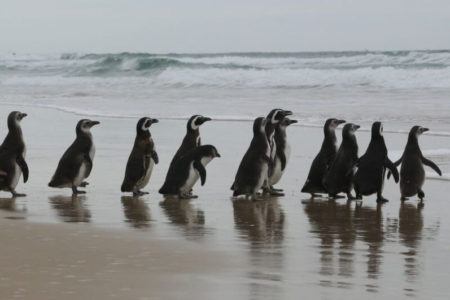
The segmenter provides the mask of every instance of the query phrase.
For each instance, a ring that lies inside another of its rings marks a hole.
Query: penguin
[[[171,161],[171,166],[175,162],[180,158],[191,150],[201,145],[201,141],[199,129],[202,124],[206,122],[211,120],[211,118],[206,117],[199,115],[194,115],[190,117],[187,123],[187,129],[186,134],[180,146]]]
[[[235,177],[235,180],[231,188],[234,192],[233,197],[244,195],[253,199],[257,199],[256,193],[265,185],[267,185],[268,177],[268,172],[270,160],[270,148],[265,129],[266,127],[267,119],[263,117],[255,118],[253,125],[253,138],[248,149],[242,159]]]
[[[296,120],[292,120],[288,118],[284,118],[282,121],[277,124],[274,135],[274,139],[276,146],[276,150],[274,159],[273,172],[271,177],[269,177],[269,185],[272,186],[278,183],[281,178],[282,177],[287,164],[290,157],[291,150],[290,145],[287,140],[286,130],[289,125],[299,122]],[[279,192],[280,196],[285,194]]]
[[[345,120],[339,120],[334,118],[330,118],[325,122],[323,130],[324,130],[324,139],[321,148],[319,152],[314,159],[311,165],[308,175],[307,179],[301,191],[303,193],[307,193],[311,194],[311,198],[317,197],[317,193],[321,194],[327,193],[325,186],[323,185],[323,181],[327,171],[330,167],[336,156],[337,150],[337,140],[335,130],[339,125],[345,123]]]
[[[7,121],[9,131],[6,137],[0,147],[0,190],[11,192],[13,197],[21,197],[26,196],[25,194],[17,193],[15,189],[19,181],[21,175],[23,174],[24,183],[28,181],[29,171],[28,166],[25,160],[26,148],[23,138],[20,122],[28,115],[26,113],[22,113],[18,111],[14,111],[9,114]]]
[[[350,194],[353,187],[353,181],[354,171],[358,158],[358,147],[355,132],[361,126],[349,123],[344,126],[342,134],[343,139],[335,158],[329,169],[329,170],[324,179],[324,184],[330,198],[331,199],[335,199],[338,193],[345,192],[347,196],[348,200],[353,200],[356,198]]]
[[[400,175],[400,182],[401,200],[404,201],[417,194],[422,204],[425,195],[422,189],[425,179],[425,173],[423,165],[430,167],[440,176],[442,176],[442,172],[436,164],[430,160],[424,157],[419,146],[418,139],[419,136],[430,129],[419,126],[414,126],[410,131],[405,149],[400,159],[394,163],[395,167],[401,164]]]
[[[154,165],[159,163],[158,155],[155,149],[154,142],[151,136],[149,129],[151,125],[158,122],[158,120],[146,117],[142,117],[138,122],[136,126],[136,136],[134,144],[126,166],[125,175],[121,188],[121,192],[132,192],[135,196],[147,194],[149,193],[141,191],[149,182]]]
[[[357,198],[362,199],[362,195],[367,196],[377,192],[377,202],[380,203],[389,202],[382,195],[385,173],[387,168],[391,171],[394,176],[396,184],[399,179],[399,177],[397,169],[389,158],[383,135],[383,126],[381,122],[374,122],[371,131],[371,140],[365,154],[359,158],[357,165],[358,168],[354,177],[354,187]]]
[[[265,128],[266,137],[268,141],[270,149],[270,153],[269,157],[270,159],[268,173],[268,178],[272,177],[274,171],[275,163],[275,159],[277,151],[277,143],[275,138],[277,125],[286,117],[292,115],[292,111],[283,110],[283,109],[276,108],[271,110],[265,119],[267,120]],[[279,195],[279,196],[283,195],[281,189],[275,189],[267,180],[266,185],[263,189],[264,193],[268,193],[272,195]],[[281,137],[276,140],[282,140]]]
[[[167,196],[172,195],[178,195],[181,199],[197,198],[197,196],[191,194],[192,188],[200,177],[202,187],[205,183],[206,179],[206,165],[213,159],[220,156],[220,155],[215,147],[211,145],[203,145],[191,150],[170,166],[163,186],[160,188],[159,193]]]
[[[68,149],[64,153],[59,162],[56,170],[49,184],[50,187],[59,188],[72,188],[73,194],[84,194],[86,191],[79,191],[76,187],[84,187],[89,184],[83,180],[89,176],[92,169],[95,152],[95,148],[92,135],[90,129],[101,122],[83,119],[77,123],[76,130],[76,139]]]

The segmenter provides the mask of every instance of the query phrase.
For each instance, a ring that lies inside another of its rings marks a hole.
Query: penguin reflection
[[[167,196],[164,201],[160,202],[160,205],[166,215],[172,224],[178,225],[183,231],[183,234],[188,238],[196,238],[204,236],[207,233],[204,227],[205,222],[205,218],[204,211],[200,209],[194,207],[189,199],[180,199],[177,197],[173,197]]]
[[[403,245],[409,249],[403,253],[405,262],[405,274],[408,281],[413,281],[418,274],[419,265],[417,261],[417,255],[419,252],[420,241],[422,237],[423,221],[422,210],[421,206],[416,207],[416,206],[410,203],[402,203],[399,212],[399,230],[400,240]]]
[[[124,214],[126,219],[125,222],[129,223],[132,227],[141,229],[150,227],[150,223],[151,219],[150,210],[147,204],[141,199],[137,196],[121,196],[121,200],[123,207]]]
[[[49,201],[51,205],[56,211],[58,215],[62,220],[64,222],[90,222],[91,216],[90,211],[86,208],[84,203],[87,197],[83,196],[80,196],[75,194],[71,196],[57,196],[49,197]]]
[[[376,278],[379,273],[379,268],[384,235],[381,209],[381,205],[375,208],[362,206],[357,204],[355,209],[352,209],[352,202],[348,201],[343,205],[333,201],[321,201],[309,200],[305,205],[304,210],[308,217],[312,227],[311,232],[321,240],[318,246],[320,253],[321,268],[319,273],[323,275],[329,275],[352,276],[354,272],[355,254],[354,248],[356,240],[362,240],[367,243],[369,248],[367,256],[367,273],[369,278]]]
[[[5,211],[16,212],[26,212],[27,210],[24,204],[22,208],[18,208],[16,202],[16,197],[11,197],[13,198],[0,198],[0,209]]]
[[[333,275],[335,271],[334,261],[337,259],[339,262],[339,275],[350,276],[354,273],[353,267],[354,259],[353,249],[356,238],[356,234],[354,226],[351,205],[352,202],[349,201],[345,204],[340,204],[333,201],[321,201],[309,200],[305,205],[304,210],[308,217],[312,227],[311,232],[315,234],[320,240],[320,245],[317,246],[320,252],[320,256],[321,268],[319,273],[323,275]],[[335,245],[339,245],[338,258],[335,258],[335,253],[334,249]]]
[[[252,297],[256,299],[278,299],[282,290],[273,285],[273,281],[281,281],[283,269],[283,255],[284,249],[282,245],[284,238],[284,213],[275,198],[265,200],[258,201],[238,200],[233,201],[234,217],[235,226],[241,238],[249,243],[250,257],[250,271],[248,275],[251,280],[252,278],[251,291]]]

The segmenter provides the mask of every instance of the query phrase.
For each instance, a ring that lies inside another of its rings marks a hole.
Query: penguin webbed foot
[[[421,201],[423,201],[424,197],[425,197],[425,193],[421,190],[418,192],[418,196]]]
[[[269,188],[273,191],[278,192],[284,192],[284,190],[283,189],[279,189],[272,186]]]
[[[349,192],[348,194],[347,192],[347,199],[350,200],[357,200],[358,198],[354,196]]]
[[[179,196],[180,199],[195,199],[199,197],[197,195],[193,195],[192,192],[192,190],[187,193],[180,193]]]
[[[22,193],[18,193],[14,190],[12,191],[11,191],[13,198],[19,197],[23,197],[27,196],[26,194]]]
[[[389,200],[381,196],[377,197],[377,198],[376,202],[379,203],[384,203],[389,202]]]
[[[146,192],[138,190],[137,191],[133,191],[133,196],[140,196],[145,195],[150,193],[148,192]]]
[[[80,187],[87,187],[85,186],[89,185],[89,183],[85,181],[83,181],[82,183],[81,181]]]
[[[342,195],[341,195],[336,195],[335,194],[334,199],[342,199],[346,197]]]
[[[86,192],[87,191],[82,191],[78,190],[76,186],[73,186],[72,189],[72,191],[74,195],[81,194],[85,194]]]

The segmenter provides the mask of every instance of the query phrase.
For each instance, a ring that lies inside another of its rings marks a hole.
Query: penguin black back
[[[71,187],[74,193],[78,193],[76,188],[81,185],[83,180],[89,176],[92,169],[93,163],[92,161],[95,154],[95,148],[93,142],[92,135],[90,131],[91,127],[99,124],[99,122],[86,119],[82,119],[77,123],[76,130],[76,139],[64,153],[59,162],[56,170],[49,184],[50,187]],[[81,168],[85,168],[82,171]]]
[[[181,190],[189,179],[191,175],[190,173],[192,168],[196,169],[202,181],[202,186],[205,182],[206,178],[206,170],[204,169],[205,165],[212,159],[216,157],[220,157],[220,155],[215,147],[211,145],[202,145],[191,150],[180,158],[179,160],[170,165],[165,181],[162,187],[160,188],[159,193],[165,195],[175,195],[186,196],[187,191],[183,191]],[[205,157],[207,162],[201,162]],[[193,183],[194,185],[196,180],[195,179]]]
[[[313,196],[315,196],[315,193],[327,193],[326,189],[323,183],[326,173],[331,166],[336,156],[337,150],[337,140],[335,130],[339,124],[345,123],[345,120],[340,120],[333,118],[329,118],[325,123],[323,128],[324,134],[324,139],[321,147],[319,152],[314,159],[312,163],[308,174],[307,179],[301,191],[301,192],[305,193],[309,193]]]
[[[361,198],[362,195],[369,195],[377,192],[377,202],[387,202],[388,200],[383,197],[382,194],[385,172],[386,168],[389,168],[394,175],[397,183],[398,181],[398,173],[396,168],[392,162],[388,157],[388,153],[383,134],[383,126],[381,122],[374,122],[372,126],[371,135],[371,140],[365,154],[358,160],[358,169],[354,178],[354,184],[357,198]]]
[[[361,126],[349,123],[344,126],[342,134],[343,139],[335,158],[325,178],[324,183],[330,197],[333,198],[340,192],[345,192],[350,200],[355,198],[351,194],[354,171],[358,158],[358,147],[355,135],[355,131]]]
[[[154,164],[158,164],[159,160],[158,156],[154,148],[154,143],[149,129],[152,124],[160,122],[158,120],[146,117],[142,117],[137,123],[136,128],[136,136],[133,148],[128,159],[125,172],[125,176],[121,188],[121,192],[132,192],[136,195],[141,195],[146,193],[139,190],[146,186],[150,178]]]
[[[182,143],[172,159],[171,164],[173,163],[191,150],[201,145],[201,142],[199,129],[202,124],[206,122],[211,120],[211,118],[206,117],[199,115],[194,115],[189,118],[186,127],[187,131],[185,136],[183,139]]]
[[[400,171],[400,181],[401,199],[405,200],[409,197],[414,196],[416,193],[422,201],[425,195],[422,189],[425,179],[425,171],[423,165],[431,167],[435,172],[441,176],[442,172],[436,164],[430,160],[424,157],[420,148],[418,141],[418,137],[425,132],[429,130],[428,128],[424,128],[420,126],[415,126],[411,128],[408,136],[408,140],[404,151],[401,158],[395,163],[396,166],[402,164]]]
[[[16,111],[14,111],[9,114],[7,122],[8,126],[8,133],[0,147],[0,190],[10,191],[15,196],[25,196],[25,194],[19,194],[14,190],[17,185],[20,177],[23,173],[24,182],[27,182],[29,173],[28,165],[25,160],[25,153],[26,151],[21,128],[20,123],[27,114]]]
[[[234,190],[233,196],[244,195],[255,195],[257,191],[261,188],[265,180],[267,180],[268,165],[270,161],[270,150],[265,130],[267,119],[260,117],[255,119],[253,126],[253,137],[249,147],[241,161],[232,186],[232,190]]]

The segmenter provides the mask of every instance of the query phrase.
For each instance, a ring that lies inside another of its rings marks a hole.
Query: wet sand
[[[425,207],[418,207],[417,198],[400,204],[398,187],[391,181],[386,181],[385,196],[391,201],[384,205],[377,205],[373,196],[357,202],[317,200],[312,201],[299,191],[306,177],[310,163],[320,146],[322,129],[297,126],[287,129],[292,148],[292,156],[279,187],[285,188],[286,196],[257,202],[245,201],[231,201],[229,188],[240,160],[251,138],[251,122],[210,122],[201,127],[202,142],[215,144],[222,156],[208,164],[206,185],[194,187],[199,199],[189,200],[164,199],[156,192],[163,182],[168,163],[184,135],[185,121],[163,120],[151,128],[161,163],[156,166],[148,188],[150,195],[136,198],[121,194],[119,190],[126,162],[133,141],[136,120],[99,118],[102,124],[93,130],[97,151],[86,195],[72,198],[70,190],[49,189],[47,185],[61,154],[74,138],[74,127],[80,116],[44,109],[18,107],[30,115],[23,122],[30,176],[28,184],[20,183],[17,190],[28,194],[26,198],[9,199],[7,193],[0,193],[0,228],[1,253],[0,298],[53,299],[112,298],[141,299],[294,299],[301,295],[316,299],[368,299],[391,298],[446,299],[449,292],[446,276],[449,265],[450,239],[448,181],[427,179],[424,189],[426,196]],[[423,135],[420,141],[423,149],[450,149],[450,137]],[[385,133],[385,137],[389,150],[401,151],[408,137],[404,134]],[[446,174],[450,171],[450,159],[444,155],[430,156]],[[357,131],[361,155],[365,150],[371,134],[367,131]],[[4,120],[11,107],[1,106],[0,120]],[[6,124],[0,124],[0,134],[4,136]]]

